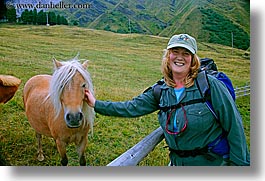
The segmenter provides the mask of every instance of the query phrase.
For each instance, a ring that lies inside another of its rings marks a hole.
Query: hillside
[[[82,0],[62,0],[62,3],[70,6],[55,8],[54,5],[61,0],[45,0],[41,1],[31,0],[13,0],[13,5],[17,4],[16,9],[17,15],[20,16],[22,11],[27,7],[31,9],[36,6],[38,11],[42,10],[51,12],[52,11],[67,18],[68,22],[72,25],[77,25],[82,27],[86,27],[94,29],[103,30],[126,34],[131,33],[138,33],[165,37],[169,37],[177,33],[187,33],[193,35],[198,41],[212,43],[220,44],[246,50],[250,50],[250,1],[246,0],[183,0],[179,1],[173,0],[161,0],[159,1],[151,0],[90,0],[86,1]],[[45,5],[49,5],[51,2],[54,6],[48,10]]]
[[[173,0],[163,0],[159,1],[149,0],[109,0],[105,1],[101,0],[91,0],[86,2],[91,4],[91,8],[87,9],[65,9],[60,11],[63,15],[67,17],[70,22],[78,21],[79,25],[91,28],[121,33],[137,33],[155,35],[167,37],[174,35],[172,34],[183,32],[188,33],[194,36],[200,41],[212,43],[216,43],[231,46],[232,44],[231,40],[233,35],[233,46],[245,50],[249,48],[250,44],[250,2],[246,0],[189,0],[183,0],[179,1]],[[81,4],[85,2],[83,0],[67,0],[63,2],[75,4]]]

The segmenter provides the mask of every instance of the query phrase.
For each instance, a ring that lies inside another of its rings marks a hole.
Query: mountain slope
[[[71,21],[78,21],[80,26],[84,26],[89,28],[105,30],[120,33],[138,33],[156,35],[169,37],[174,34],[183,32],[191,34],[199,40],[212,43],[217,43],[231,46],[232,37],[233,35],[233,46],[237,48],[248,49],[250,45],[250,2],[246,0],[189,0],[183,0],[179,1],[175,0],[162,0],[158,1],[152,0],[109,0],[105,1],[101,0],[91,0],[87,1],[79,0],[68,0],[67,2],[74,4],[91,3],[91,9],[65,9],[60,11]]]

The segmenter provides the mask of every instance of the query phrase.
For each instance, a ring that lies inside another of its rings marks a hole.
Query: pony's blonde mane
[[[64,88],[70,83],[74,75],[78,72],[82,75],[86,82],[87,82],[88,86],[87,88],[91,91],[92,94],[94,94],[92,81],[89,73],[78,60],[78,59],[74,58],[74,59],[64,62],[59,62],[63,65],[58,68],[54,70],[50,84],[49,94],[48,96],[51,100],[53,104],[55,109],[56,117],[58,116],[62,108],[62,105],[60,99],[62,93]],[[94,109],[88,106],[86,102],[83,102],[83,106],[82,110],[86,121],[85,122],[84,126],[88,125],[87,124],[87,122],[90,126],[93,135],[93,125],[95,113],[94,114]]]

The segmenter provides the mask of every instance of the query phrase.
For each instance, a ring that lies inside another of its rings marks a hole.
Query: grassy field
[[[42,163],[36,160],[37,145],[34,131],[29,124],[25,115],[22,94],[24,85],[29,78],[38,74],[53,74],[52,56],[61,61],[71,59],[79,52],[81,61],[85,59],[90,59],[88,70],[91,74],[97,99],[119,101],[131,99],[161,78],[160,65],[163,50],[166,46],[168,39],[136,34],[126,35],[75,27],[63,26],[34,26],[26,25],[20,26],[0,24],[0,74],[13,75],[21,79],[22,83],[13,99],[6,104],[0,104],[0,153],[10,164],[19,166],[26,165],[44,166],[53,165],[60,165],[60,157],[53,140],[47,137],[43,137],[43,147],[45,159]],[[89,142],[86,149],[87,164],[93,166],[104,166],[141,140],[159,126],[156,113],[133,119],[110,117],[97,114],[95,119],[94,136],[89,135]],[[235,86],[244,86],[246,82],[250,82],[250,58],[244,58],[244,51],[214,44],[198,43],[199,57],[210,57],[215,60],[220,70],[225,72],[232,80]],[[163,166],[168,164],[168,150],[163,147],[167,144],[163,141],[139,164],[143,166]],[[242,115],[249,145],[250,145],[250,96],[237,99],[237,104]],[[69,166],[75,166],[79,165],[74,145],[69,145],[68,150]]]

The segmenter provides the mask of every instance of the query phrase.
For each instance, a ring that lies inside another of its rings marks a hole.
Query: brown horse
[[[12,99],[18,89],[20,84],[21,84],[21,80],[19,78],[9,75],[0,75],[0,104],[2,103],[4,104],[8,102],[8,101]],[[2,150],[0,148],[0,166],[9,165],[9,164],[4,158],[1,154]]]
[[[11,99],[12,99],[18,89],[19,85],[21,84],[21,80],[16,77],[9,75],[0,75],[0,103],[4,103],[5,104],[7,102]]]
[[[93,94],[93,87],[90,75],[87,71],[87,67],[88,61],[86,61],[81,65],[75,57],[73,60],[65,62],[60,62],[53,59],[55,70],[52,76],[48,75],[37,75],[29,79],[26,83],[23,92],[23,97],[26,115],[30,124],[35,130],[38,143],[38,160],[40,161],[44,160],[41,142],[41,135],[48,136],[54,138],[59,153],[61,157],[61,164],[65,166],[68,164],[68,159],[66,153],[66,148],[68,144],[75,143],[79,157],[79,161],[80,165],[86,165],[85,150],[87,143],[88,132],[90,128],[93,135],[93,125],[95,113],[93,108],[89,107],[84,100],[84,89],[88,88]]]

